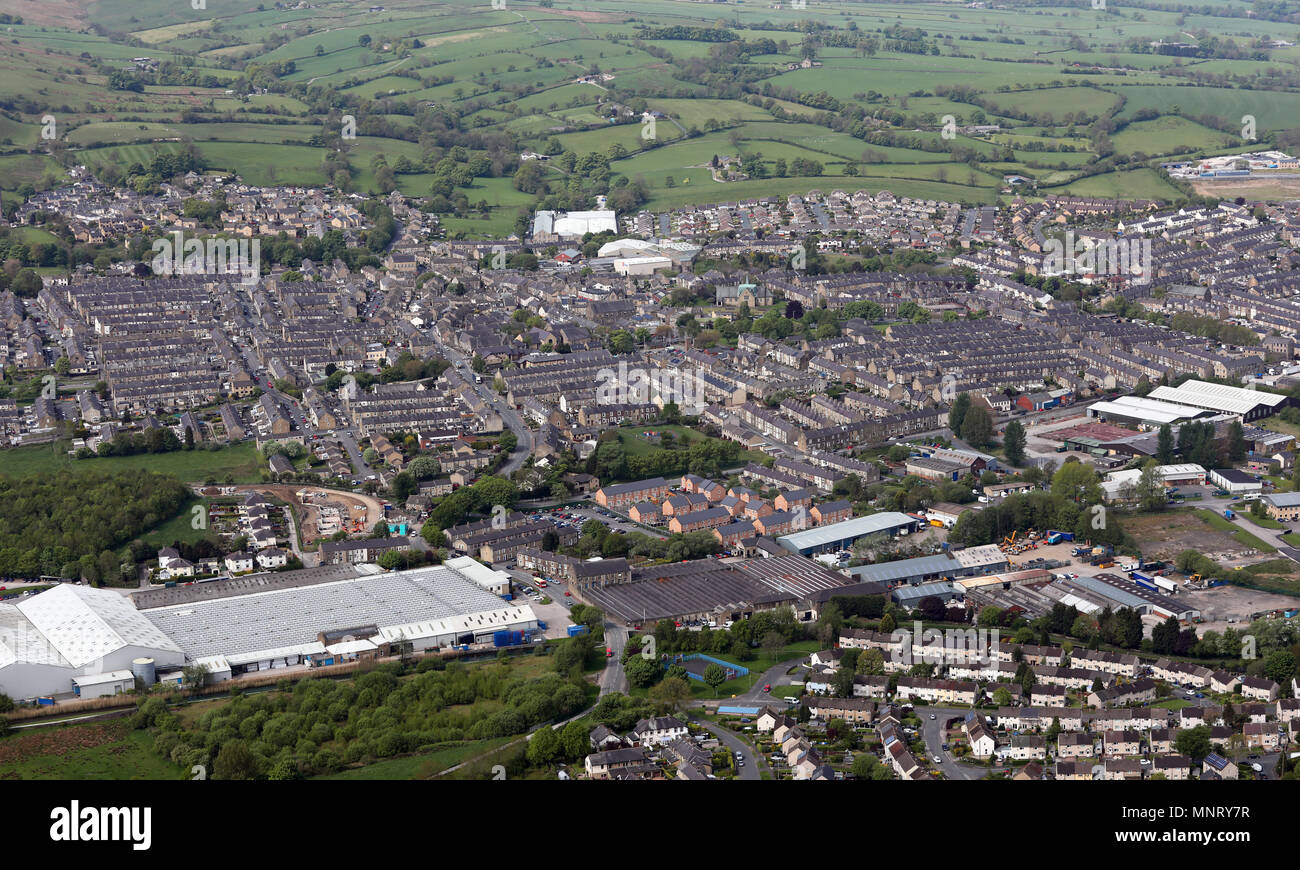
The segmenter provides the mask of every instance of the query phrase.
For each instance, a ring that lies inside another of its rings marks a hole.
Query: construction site
[[[255,485],[237,488],[245,492],[255,492],[273,496],[291,505],[298,522],[302,545],[308,547],[341,531],[351,536],[367,536],[374,523],[384,516],[382,501],[373,497],[320,487],[307,487],[288,485]]]

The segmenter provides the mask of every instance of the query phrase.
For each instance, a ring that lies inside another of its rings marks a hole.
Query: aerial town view
[[[0,0],[0,781],[328,781],[805,780],[1297,780],[1300,764],[1300,0],[871,0]],[[1240,809],[1260,785],[1222,805],[1190,783],[1171,801],[1144,785],[1118,790],[1135,832],[1156,812]],[[52,840],[112,839],[106,819],[88,832],[60,792]]]

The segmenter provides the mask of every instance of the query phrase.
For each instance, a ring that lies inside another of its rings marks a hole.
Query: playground
[[[711,664],[717,664],[721,666],[726,674],[726,680],[730,681],[749,674],[749,670],[742,666],[709,656],[701,654],[689,654],[687,655],[680,655],[670,659],[669,664],[678,664],[685,668],[690,678],[700,681],[704,681],[704,673]]]

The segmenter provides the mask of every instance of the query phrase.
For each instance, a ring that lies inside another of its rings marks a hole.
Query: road
[[[365,461],[360,448],[350,430],[336,430],[336,436],[348,455],[358,475],[357,480],[364,482],[370,475],[375,474],[373,470]]]
[[[629,686],[622,664],[622,656],[628,640],[628,632],[625,627],[606,622],[604,631],[605,645],[613,651],[613,656],[606,659],[606,666],[599,679],[600,696],[615,693],[627,694]]]
[[[497,474],[503,477],[508,477],[523,466],[531,455],[535,445],[534,435],[513,407],[488,384],[476,383],[474,371],[462,353],[445,345],[440,338],[436,338],[442,356],[451,362],[460,376],[477,392],[479,396],[501,416],[504,424],[515,436],[517,443],[508,460],[502,465]]]
[[[770,684],[774,687],[781,685],[791,685],[794,681],[795,677],[786,673],[790,668],[806,661],[807,657],[800,657],[785,661],[773,666],[761,674],[750,690],[729,703],[736,703],[737,701],[756,702],[764,704],[773,703],[779,707],[784,705],[779,701],[774,702],[770,693],[763,691],[763,687]]]
[[[915,707],[917,715],[922,719],[921,736],[926,747],[927,757],[924,761],[924,766],[939,769],[945,778],[955,780],[973,780],[980,779],[989,771],[985,769],[969,767],[956,762],[950,754],[941,748],[944,742],[944,725],[954,719],[961,720],[970,709],[935,707]],[[938,766],[934,764],[933,759],[937,756],[942,759]]]
[[[721,743],[730,749],[734,758],[737,752],[741,753],[741,758],[744,762],[744,766],[738,769],[739,774],[738,778],[742,780],[760,780],[758,764],[753,749],[729,731],[708,721],[700,719],[688,713],[688,717],[693,723],[702,727],[718,738]]]

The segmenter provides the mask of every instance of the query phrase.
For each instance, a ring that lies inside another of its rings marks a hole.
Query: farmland
[[[976,203],[1006,202],[1014,194],[1148,197],[1176,201],[1197,192],[1170,182],[1155,165],[1163,157],[1217,153],[1243,146],[1241,116],[1254,117],[1259,142],[1287,148],[1299,136],[1300,80],[1295,25],[1266,17],[1218,17],[1150,3],[1140,10],[1076,8],[1025,2],[982,10],[954,2],[808,4],[806,8],[651,1],[632,10],[611,0],[577,0],[560,10],[551,3],[514,0],[502,10],[468,0],[398,0],[381,7],[327,0],[299,10],[244,0],[222,2],[220,14],[165,0],[106,0],[51,8],[33,0],[0,0],[0,11],[22,16],[0,57],[0,189],[22,191],[55,185],[74,161],[117,179],[162,151],[192,149],[208,169],[238,173],[253,184],[339,184],[359,192],[426,197],[451,237],[498,236],[515,229],[521,208],[591,206],[593,196],[619,190],[618,209],[668,209],[722,200],[839,187]],[[608,169],[580,175],[553,159],[528,185],[514,178],[525,150],[607,158]],[[739,157],[748,177],[715,182],[706,167],[714,155]],[[454,165],[485,157],[466,178],[438,169],[455,146]],[[1288,195],[1294,188],[1282,181],[1248,186],[1253,195]],[[344,116],[357,120],[357,137],[338,136]],[[1029,178],[1029,188],[1009,189],[1003,175]],[[958,128],[940,136],[946,117]]]

